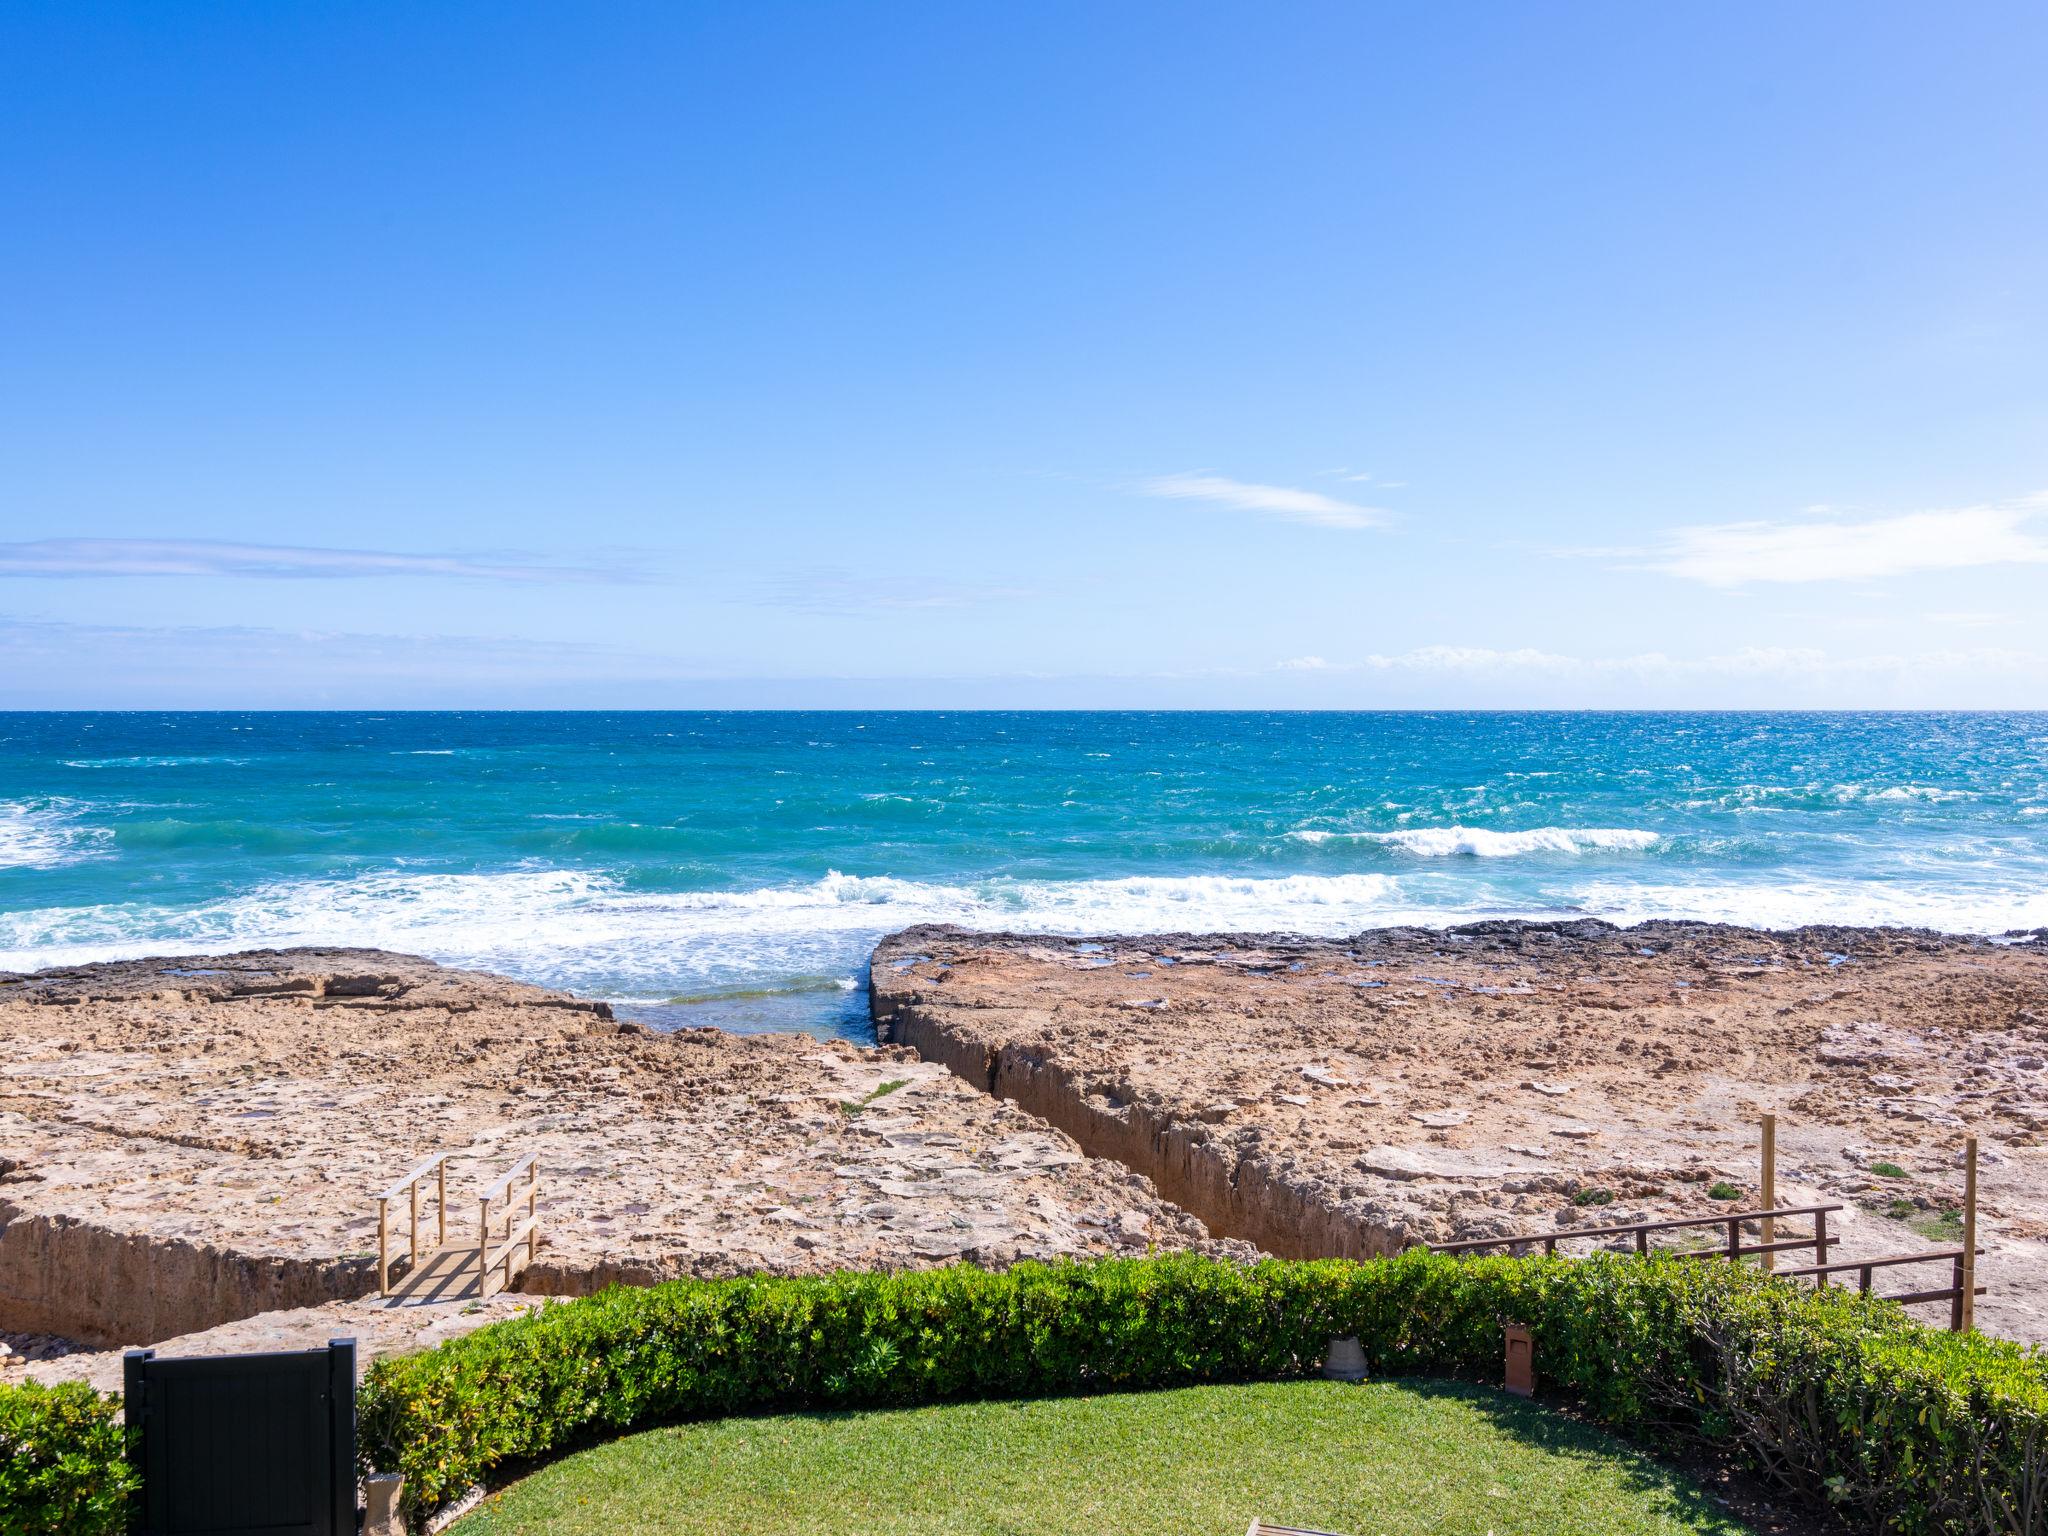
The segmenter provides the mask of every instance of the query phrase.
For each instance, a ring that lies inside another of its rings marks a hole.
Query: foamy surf
[[[1578,854],[1590,851],[1639,851],[1654,848],[1665,840],[1658,832],[1628,828],[1581,828],[1545,827],[1516,832],[1455,826],[1384,831],[1339,831],[1301,828],[1288,834],[1298,840],[1315,843],[1343,840],[1381,844],[1418,857],[1453,857],[1506,858],[1529,854]]]
[[[84,808],[73,802],[52,799],[39,801],[0,801],[0,869],[50,869],[96,856],[112,841],[107,829],[80,824]]]
[[[347,880],[274,883],[245,894],[186,908],[133,903],[0,914],[0,969],[21,970],[155,954],[301,945],[359,945],[405,951],[600,995],[664,1000],[752,986],[857,974],[880,935],[919,923],[1070,935],[1164,932],[1290,932],[1329,937],[1387,925],[1443,926],[1488,917],[1700,918],[1778,928],[1813,922],[1897,924],[1984,934],[2048,924],[2048,894],[2015,891],[1956,897],[1871,881],[1701,882],[1586,881],[1543,899],[1449,875],[1146,876],[1076,881],[992,880],[954,885],[832,872],[817,881],[751,890],[654,893],[630,890],[612,877],[579,871],[531,870],[478,875],[368,875]]]

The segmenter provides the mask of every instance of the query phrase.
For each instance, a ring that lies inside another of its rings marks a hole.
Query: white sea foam
[[[1947,803],[1978,798],[1973,792],[1918,784],[1906,784],[1878,787],[1863,785],[1845,785],[1837,787],[1837,796],[1842,799],[1894,803],[1904,802]]]
[[[1439,926],[1486,917],[1598,916],[1621,924],[1653,918],[1699,918],[1775,927],[1821,922],[1909,924],[1979,934],[2048,925],[2048,895],[2035,888],[1959,888],[1952,882],[1647,883],[1615,877],[1535,890],[1424,868],[1403,875],[1155,876],[1063,881],[991,880],[953,884],[832,873],[812,882],[736,891],[649,893],[592,872],[538,869],[468,875],[383,873],[342,880],[281,882],[188,909],[130,903],[0,913],[0,971],[143,956],[307,944],[380,946],[602,995],[664,996],[699,984],[726,985],[754,977],[846,974],[883,933],[921,922],[948,922],[974,929],[1061,933],[1282,931],[1337,936],[1391,923]]]
[[[1644,850],[1658,845],[1663,839],[1657,832],[1626,828],[1573,828],[1547,827],[1514,832],[1456,826],[1445,828],[1417,828],[1393,831],[1339,832],[1306,828],[1288,834],[1296,839],[1317,844],[1335,838],[1382,843],[1419,857],[1464,857],[1501,858],[1533,853],[1574,854],[1594,850]]]
[[[1968,889],[1948,881],[1912,887],[1899,882],[1798,880],[1767,883],[1646,884],[1630,881],[1592,882],[1580,893],[1585,912],[1622,924],[1659,919],[1714,921],[1776,929],[1822,924],[1922,927],[1950,933],[1986,934],[2048,926],[2048,893],[2037,889]]]
[[[244,757],[198,755],[194,756],[130,756],[106,758],[64,760],[64,766],[76,769],[203,766],[244,766],[250,760]]]
[[[82,825],[79,819],[85,809],[74,802],[59,800],[0,801],[0,868],[49,869],[95,856],[112,839],[108,829]]]
[[[665,984],[679,978],[821,971],[859,955],[882,933],[921,922],[1062,933],[1284,929],[1338,934],[1383,921],[1423,919],[1421,910],[1404,911],[1394,881],[1371,874],[1253,878],[1203,876],[1067,881],[996,880],[954,885],[832,873],[813,883],[727,892],[651,893],[627,890],[608,877],[584,872],[534,870],[485,875],[372,874],[347,880],[279,883],[188,909],[122,903],[0,914],[0,971],[170,953],[309,944],[377,946],[574,985]]]

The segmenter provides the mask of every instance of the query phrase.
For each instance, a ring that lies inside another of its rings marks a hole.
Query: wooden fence
[[[1780,1280],[1808,1279],[1824,1289],[1833,1275],[1856,1274],[1860,1291],[1871,1294],[1876,1269],[1948,1261],[1953,1269],[1949,1286],[1889,1295],[1885,1298],[1906,1304],[1949,1300],[1951,1330],[1964,1331],[1972,1325],[1974,1296],[1985,1294],[1986,1287],[1975,1283],[1975,1261],[1983,1249],[1947,1248],[1873,1258],[1829,1261],[1828,1250],[1838,1240],[1828,1235],[1827,1216],[1844,1208],[1835,1204],[1766,1208],[1700,1217],[1637,1222],[1428,1245],[1433,1253],[1468,1254],[1503,1248],[1514,1254],[1540,1246],[1546,1255],[1555,1255],[1561,1242],[1585,1240],[1628,1240],[1636,1253],[1646,1255],[1654,1251],[1682,1258],[1716,1258],[1735,1261],[1754,1256],[1767,1263],[1777,1253],[1811,1249],[1816,1261],[1810,1265],[1773,1271]],[[1745,1242],[1744,1225],[1754,1221],[1763,1233],[1772,1232],[1778,1219],[1811,1217],[1813,1230],[1807,1235]],[[1723,1231],[1722,1241],[1694,1247],[1660,1247],[1652,1243],[1652,1234],[1704,1228]]]
[[[1685,1257],[1720,1257],[1730,1259],[1808,1249],[1814,1250],[1818,1264],[1826,1265],[1829,1246],[1835,1241],[1827,1232],[1827,1214],[1843,1209],[1839,1203],[1742,1211],[1705,1217],[1636,1222],[1602,1227],[1563,1229],[1541,1234],[1475,1239],[1429,1245],[1432,1252],[1469,1253],[1493,1248],[1524,1249],[1540,1244],[1546,1254],[1555,1254],[1560,1241],[1630,1237],[1636,1252],[1644,1255],[1652,1251],[1651,1234],[1690,1228],[1725,1228],[1725,1240],[1714,1245],[1663,1250]],[[1744,1243],[1742,1224],[1753,1221],[1760,1223],[1795,1216],[1812,1216],[1814,1231],[1809,1236]]]

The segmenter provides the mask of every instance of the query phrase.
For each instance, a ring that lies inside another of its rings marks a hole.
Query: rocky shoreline
[[[873,960],[873,1005],[879,1032],[1068,1132],[1084,1149],[1135,1168],[1214,1231],[1287,1256],[1362,1256],[1428,1241],[1715,1213],[1758,1191],[1758,1117],[1779,1115],[1779,1203],[1841,1202],[1838,1256],[1912,1252],[1952,1243],[1965,1126],[1983,1139],[1987,1327],[2027,1340],[2048,1337],[2048,1152],[2048,946],[2038,934],[1998,943],[1899,930],[1814,927],[1784,934],[1715,925],[1496,922],[1448,930],[1386,929],[1328,942],[1286,935],[1167,935],[1079,940],[920,927],[886,939]]]
[[[1496,923],[1446,931],[1392,928],[1334,942],[1270,935],[1065,939],[921,927],[885,940],[872,963],[878,1046],[698,1030],[659,1035],[574,996],[373,950],[267,951],[0,976],[0,1337],[0,1378],[117,1380],[119,1346],[152,1343],[169,1351],[293,1346],[353,1332],[371,1353],[420,1346],[553,1296],[579,1295],[616,1281],[1193,1249],[1231,1255],[1368,1255],[1413,1242],[1729,1209],[1718,1196],[1755,1194],[1755,1117],[1780,1115],[1780,1202],[1842,1201],[1842,1254],[1934,1247],[1960,1188],[1956,1157],[1965,1125],[1984,1139],[1985,1327],[2026,1340],[2048,1332],[2048,951],[2040,935],[2000,944],[1894,930],[1815,928],[1782,935],[1702,924]],[[512,1294],[396,1308],[374,1298],[375,1193],[433,1151],[451,1153],[451,1242],[474,1243],[474,1191],[530,1151],[544,1170],[544,1245]]]
[[[1126,1168],[1086,1157],[1067,1137],[900,1048],[866,1049],[799,1036],[738,1036],[702,1029],[657,1036],[595,1004],[508,980],[373,951],[304,950],[124,963],[0,978],[0,1034],[10,1046],[0,1077],[0,1327],[116,1347],[190,1336],[256,1317],[302,1312],[319,1328],[323,1309],[374,1290],[375,1194],[433,1151],[452,1153],[450,1239],[475,1244],[476,1192],[527,1151],[539,1156],[546,1196],[543,1247],[518,1284],[525,1294],[580,1295],[618,1280],[979,1262],[1195,1247],[1230,1252]]]

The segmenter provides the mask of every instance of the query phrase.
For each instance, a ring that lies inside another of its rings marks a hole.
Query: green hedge
[[[126,1459],[123,1429],[114,1419],[120,1403],[78,1382],[49,1388],[33,1384],[0,1387],[0,1536],[25,1536],[61,1532],[68,1536],[112,1536],[127,1529],[127,1498],[137,1479]]]
[[[430,1509],[502,1468],[654,1422],[775,1409],[872,1405],[1142,1388],[1302,1374],[1316,1369],[1329,1337],[1357,1334],[1374,1371],[1498,1377],[1504,1319],[1533,1328],[1540,1385],[1651,1444],[1686,1438],[1729,1450],[1786,1491],[1835,1508],[1859,1528],[1889,1533],[2048,1532],[2048,1360],[2016,1344],[1927,1332],[1891,1304],[1838,1291],[1805,1292],[1728,1264],[1623,1257],[1459,1260],[1414,1251],[1393,1259],[1236,1265],[1187,1256],[1013,1268],[674,1283],[556,1304],[420,1354],[376,1363],[359,1406],[365,1462],[402,1473],[415,1509]]]

